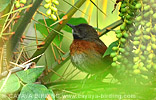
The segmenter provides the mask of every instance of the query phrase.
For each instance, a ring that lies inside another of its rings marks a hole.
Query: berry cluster
[[[133,78],[134,80],[138,80],[138,82],[153,82],[155,74],[154,71],[156,71],[156,1],[154,0],[123,0],[121,6],[120,11],[120,15],[119,15],[123,20],[124,21],[119,30],[116,31],[116,36],[118,39],[118,45],[112,48],[115,52],[111,53],[111,57],[113,57],[113,61],[112,66],[117,68],[117,71],[118,75],[125,79],[126,78],[134,77]]]
[[[16,0],[15,3],[16,8],[19,8],[20,6],[20,4],[25,4],[26,2],[26,0]]]
[[[57,20],[57,18],[55,14],[57,11],[56,5],[59,5],[59,2],[56,0],[45,0],[46,4],[45,3],[44,7],[49,10],[46,11],[46,13],[49,17],[50,15],[53,20]]]

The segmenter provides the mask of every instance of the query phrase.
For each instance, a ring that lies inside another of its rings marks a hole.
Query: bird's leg
[[[87,76],[82,80],[82,88],[83,88],[86,82],[87,81],[90,74],[85,75]]]
[[[107,71],[103,72],[97,73],[96,74],[91,76],[89,79],[89,80],[96,81],[101,81],[110,73]]]

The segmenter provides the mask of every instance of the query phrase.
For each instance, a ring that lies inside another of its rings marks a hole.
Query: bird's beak
[[[73,29],[74,29],[75,26],[67,23],[67,25]]]

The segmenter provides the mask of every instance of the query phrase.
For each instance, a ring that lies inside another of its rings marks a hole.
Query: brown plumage
[[[73,65],[82,71],[89,73],[97,73],[102,71],[107,68],[108,68],[111,63],[111,59],[109,59],[109,56],[102,58],[102,57],[105,52],[107,48],[107,47],[99,38],[97,33],[93,27],[87,24],[82,24],[75,26],[68,24],[73,30],[73,35],[74,39],[70,47],[70,49],[71,61]]]

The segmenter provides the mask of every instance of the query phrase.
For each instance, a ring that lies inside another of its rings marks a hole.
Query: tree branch
[[[12,53],[15,49],[18,43],[19,42],[22,35],[28,24],[30,23],[33,16],[36,11],[42,2],[44,0],[36,0],[33,4],[31,8],[24,14],[24,17],[22,17],[17,21],[21,21],[15,30],[15,33],[8,42],[7,45],[7,56],[8,60],[7,58],[8,61],[8,63],[11,58],[13,53]]]
[[[52,30],[48,35],[44,41],[42,42],[46,44],[42,45],[42,47],[40,49],[36,50],[36,51],[31,58],[35,57],[45,52],[45,51],[50,44],[53,40],[57,34],[56,31],[59,32],[66,24],[73,15],[77,10],[76,8],[72,7],[66,14],[68,18],[65,20],[64,20],[62,24],[57,23],[59,24],[55,25],[57,26],[55,27],[54,28],[55,31]],[[87,0],[78,0],[80,1],[76,2],[74,6],[78,8],[82,7],[80,6]],[[39,58],[33,61],[37,63],[39,59]]]

